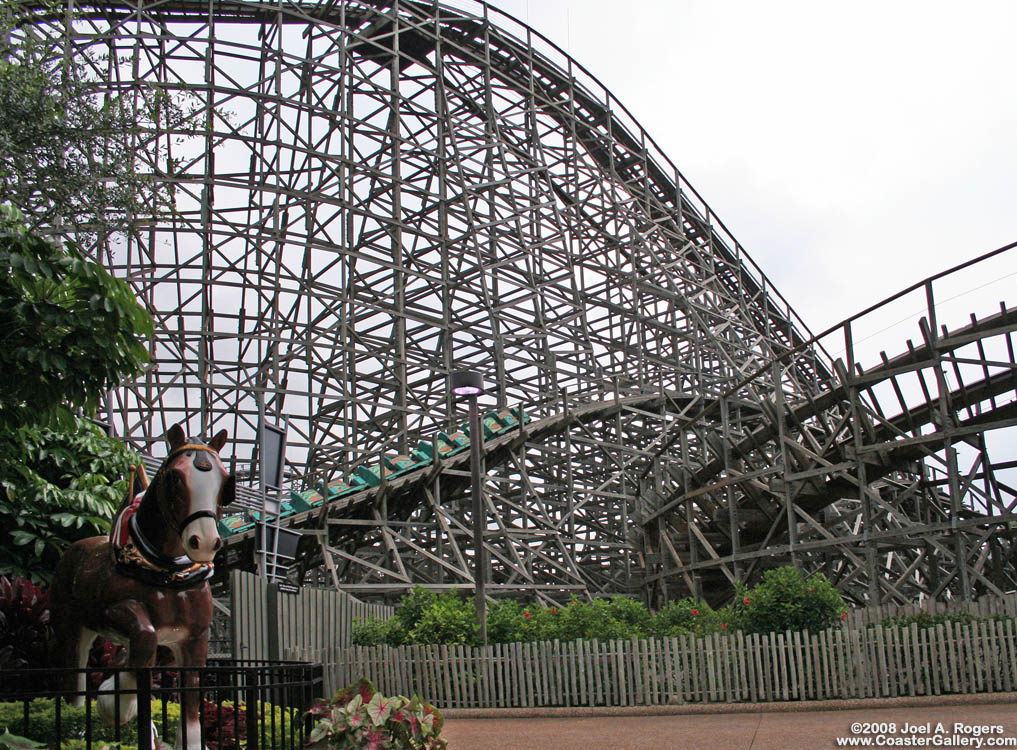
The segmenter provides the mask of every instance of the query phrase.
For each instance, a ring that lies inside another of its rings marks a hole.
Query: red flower
[[[807,593],[813,593],[814,589],[810,588],[807,591]]]
[[[556,608],[552,608],[551,610],[552,614],[557,614],[557,610]]]
[[[722,629],[726,629],[728,626],[728,624],[727,623],[723,623],[721,627]]]
[[[698,613],[698,609],[693,609],[691,612],[693,616],[698,616],[699,612]]]
[[[746,596],[743,600],[743,604],[746,605],[747,605],[750,603],[750,599],[747,597]]]
[[[847,619],[847,613],[845,612],[846,613],[842,613],[841,618],[842,621]]]
[[[531,616],[532,615],[528,612],[525,612],[524,615],[525,618],[529,619]]]

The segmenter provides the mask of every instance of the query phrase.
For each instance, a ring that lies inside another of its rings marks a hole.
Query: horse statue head
[[[206,662],[208,631],[212,617],[212,599],[207,580],[213,573],[213,559],[222,546],[216,522],[235,495],[235,477],[226,472],[219,455],[227,440],[226,430],[220,431],[207,443],[186,436],[179,424],[167,431],[168,455],[149,484],[140,466],[131,478],[128,497],[114,518],[110,535],[85,539],[72,544],[58,564],[51,592],[51,619],[55,634],[54,653],[64,666],[84,669],[92,643],[98,634],[128,647],[127,669],[154,666],[157,645],[169,646],[179,667],[202,667]],[[118,716],[122,724],[136,715],[135,672],[122,673],[119,691],[114,695],[112,678],[101,685],[98,711],[107,722]],[[182,712],[176,747],[200,750],[199,693],[191,689],[181,694]],[[74,694],[73,703],[83,704],[85,681],[83,672],[70,678],[64,688]],[[186,669],[182,675],[184,687],[198,687],[198,671]],[[133,493],[135,479],[140,481],[142,492]]]
[[[144,493],[134,497],[118,514],[110,540],[119,556],[118,562],[128,575],[133,571],[158,583],[152,571],[165,571],[165,585],[191,580],[198,574],[210,576],[212,561],[222,545],[216,523],[223,510],[235,498],[235,477],[227,473],[218,455],[226,441],[226,430],[220,431],[206,444],[194,438],[186,439],[180,425],[174,425],[167,433],[169,454]]]

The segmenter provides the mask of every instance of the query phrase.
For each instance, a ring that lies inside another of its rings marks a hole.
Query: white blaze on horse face
[[[191,499],[189,512],[210,511],[213,517],[204,516],[194,519],[181,530],[181,537],[185,553],[196,563],[207,563],[212,561],[221,544],[216,524],[216,518],[219,496],[226,477],[219,461],[216,456],[212,461],[212,469],[207,471],[196,470],[188,461],[187,467],[188,483]],[[197,540],[196,546],[191,542]]]

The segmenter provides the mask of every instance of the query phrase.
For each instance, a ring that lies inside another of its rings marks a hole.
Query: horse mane
[[[180,473],[167,468],[165,463],[152,479],[134,516],[138,529],[145,538],[160,550],[171,534],[180,537],[175,525],[165,518],[160,505],[160,495],[165,498],[172,497],[172,493],[181,483]]]

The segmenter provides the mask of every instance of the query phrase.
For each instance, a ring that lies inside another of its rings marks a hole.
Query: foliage
[[[523,616],[523,606],[519,601],[512,599],[504,599],[495,602],[488,607],[487,612],[488,643],[508,643],[522,641],[523,626],[526,621]]]
[[[0,575],[0,669],[22,669],[45,666],[48,660],[48,645],[52,631],[50,624],[49,595],[31,582],[21,577],[9,579]]]
[[[217,703],[205,701],[203,708],[203,740],[207,750],[228,750],[235,746],[234,738],[246,741],[246,705],[223,701],[221,715]],[[24,725],[24,704],[20,702],[0,702],[0,726],[46,743],[56,743],[54,699],[40,699],[29,701],[28,724]],[[275,750],[272,738],[276,737],[280,747],[285,744],[291,726],[301,719],[293,709],[259,702],[259,725],[265,729],[259,734],[269,743],[258,745],[266,750]],[[117,741],[117,728],[106,725],[98,716],[94,701],[91,710],[91,740],[95,743],[123,743],[114,745],[124,750],[137,745],[137,722],[129,722],[119,728],[120,739]],[[78,708],[64,702],[61,706],[61,748],[73,747],[76,740],[84,741],[87,726],[85,706]],[[163,700],[153,699],[151,706],[151,717],[161,738],[174,737],[180,720],[180,704],[173,702],[165,702],[166,720],[163,724]]]
[[[365,619],[357,618],[353,619],[351,630],[351,640],[354,645],[375,645],[384,644],[392,646],[398,646],[406,643],[409,636],[401,620],[395,616],[385,619],[370,616]]]
[[[135,154],[155,121],[186,136],[188,112],[156,90],[132,92],[128,97],[95,96],[89,70],[102,70],[102,60],[66,56],[61,13],[47,16],[45,3],[35,6],[4,0],[0,4],[0,194],[0,373],[0,526],[11,532],[0,541],[0,574],[19,574],[46,583],[60,553],[76,539],[104,532],[123,491],[114,483],[122,478],[130,458],[125,449],[75,414],[90,416],[102,394],[126,376],[137,373],[147,359],[145,339],[152,331],[152,321],[126,285],[83,256],[75,246],[50,243],[39,232],[89,240],[118,231],[144,202],[148,216],[162,200],[154,186],[134,172]]]
[[[447,592],[436,597],[431,605],[422,612],[419,620],[409,632],[410,643],[433,643],[471,645],[477,643],[478,624],[474,607],[471,601],[453,592]]]
[[[107,436],[102,429],[87,420],[74,418],[69,429],[52,429],[26,423],[10,432],[0,431],[0,526],[9,531],[9,536],[0,543],[0,575],[19,575],[48,584],[60,555],[74,541],[108,531],[111,518],[126,492],[125,478],[130,464],[139,462],[138,457],[126,449],[120,441]]]
[[[205,701],[202,711],[202,739],[207,750],[224,750],[235,747],[238,741],[246,741],[247,737],[246,707],[242,704],[238,706],[229,700],[221,704]],[[281,730],[282,724],[276,724]]]
[[[21,575],[47,583],[60,555],[74,540],[107,532],[110,518],[122,499],[127,466],[139,460],[96,425],[75,415],[73,409],[94,410],[100,395],[122,377],[137,372],[147,357],[144,340],[152,331],[152,321],[124,283],[85,259],[72,247],[61,248],[27,232],[12,209],[0,206],[0,370],[6,376],[0,380],[0,524],[11,533],[0,545],[0,574]]]
[[[18,212],[7,205],[0,214],[0,369],[5,376],[0,383],[0,422],[5,428],[27,422],[52,426],[54,418],[68,413],[65,407],[82,408],[90,414],[97,407],[99,396],[125,375],[137,373],[148,358],[144,339],[153,331],[152,320],[124,281],[113,277],[98,264],[87,260],[74,245],[59,246],[27,231]]]
[[[689,597],[681,600],[669,602],[654,615],[650,624],[649,631],[656,637],[676,637],[687,634],[702,635],[711,633],[721,629],[726,620],[723,612],[716,612],[704,601]]]
[[[652,618],[644,604],[630,597],[624,596],[613,596],[607,599],[607,614],[616,621],[626,624],[637,633],[644,633],[649,630]]]
[[[46,746],[42,743],[38,743],[19,736],[13,735],[6,728],[2,735],[0,735],[0,750],[38,750]]]
[[[55,736],[56,724],[54,700],[49,698],[39,698],[29,701],[27,726],[24,723],[24,702],[0,702],[0,727],[6,726],[11,730],[45,743],[53,743],[59,740],[84,739],[89,724],[86,715],[87,706],[77,707],[62,701],[60,708],[60,719],[61,737]],[[95,742],[112,742],[117,741],[137,745],[137,722],[129,722],[119,728],[119,741],[117,737],[117,728],[106,724],[99,718],[94,700],[91,707],[91,739]],[[152,717],[161,737],[172,736],[179,721],[179,704],[167,703],[167,725],[162,727],[162,702],[152,700]]]
[[[554,637],[564,641],[595,638],[601,640],[624,639],[641,635],[629,622],[619,618],[620,612],[609,600],[599,599],[592,602],[588,602],[573,598],[566,607],[557,613],[555,620]]]
[[[363,679],[359,683],[339,692],[329,701],[320,701],[309,711],[310,715],[318,720],[310,735],[308,747],[314,750],[381,750],[386,749],[443,750],[447,744],[439,737],[443,722],[442,716],[434,707],[415,696],[411,700],[401,696],[387,698],[376,691],[370,681]]]
[[[836,589],[822,574],[816,573],[806,578],[800,570],[792,566],[766,571],[761,582],[750,590],[743,586],[738,586],[734,604],[728,609],[730,619],[735,626],[749,633],[762,633],[807,630],[814,633],[838,624],[847,608]]]
[[[143,211],[143,206],[163,200],[157,184],[136,169],[137,153],[152,150],[151,137],[157,122],[163,131],[180,133],[179,140],[197,131],[187,123],[199,112],[195,104],[172,99],[156,87],[136,89],[125,95],[96,91],[93,71],[108,67],[108,60],[99,56],[66,56],[63,22],[43,21],[45,3],[34,6],[6,0],[0,4],[0,39],[4,40],[0,66],[0,203],[9,201],[27,214],[32,228],[55,227],[78,234],[107,234],[125,227],[130,216]]]
[[[415,586],[410,593],[402,598],[396,608],[395,617],[401,624],[404,630],[408,633],[416,626],[421,619],[425,611],[432,607],[438,599],[438,594],[419,586]]]
[[[717,611],[704,601],[691,598],[670,602],[652,616],[641,602],[622,595],[588,601],[573,598],[565,607],[527,605],[514,600],[502,600],[489,606],[487,617],[489,643],[591,639],[606,640],[707,634],[745,629],[748,633],[808,629],[814,632],[838,624],[846,607],[834,587],[818,572],[807,579],[793,566],[767,572],[761,582],[751,589],[741,585],[734,603]],[[396,616],[385,620],[372,618],[355,624],[354,641],[357,645],[446,644],[477,644],[478,627],[472,603],[453,593],[437,595],[418,587],[398,605]]]

